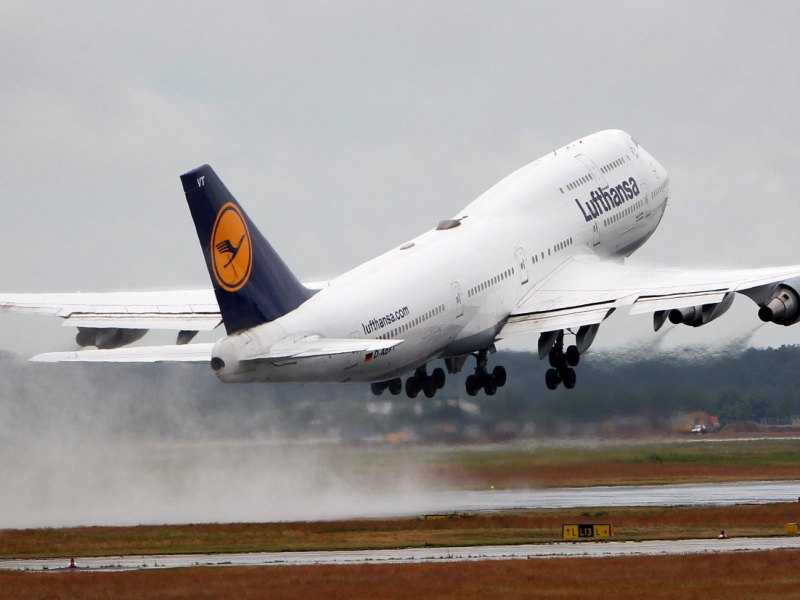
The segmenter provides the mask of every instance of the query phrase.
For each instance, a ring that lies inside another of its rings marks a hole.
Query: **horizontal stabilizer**
[[[128,347],[105,350],[88,350],[44,353],[29,359],[35,362],[108,362],[131,363],[182,362],[203,362],[210,361],[214,343],[195,343],[197,344]],[[297,340],[286,340],[276,343],[266,352],[245,360],[264,361],[321,357],[357,352],[375,352],[389,349],[403,342],[403,340],[346,339],[324,338],[317,336],[310,336]]]
[[[198,343],[196,344],[128,347],[105,350],[88,350],[65,352],[54,352],[37,355],[29,360],[36,362],[108,362],[131,363],[182,362],[210,362],[213,343]]]
[[[314,335],[305,337],[298,340],[285,340],[277,342],[267,352],[246,359],[256,361],[267,361],[292,358],[296,359],[328,356],[358,352],[371,352],[389,349],[400,344],[403,340],[394,339],[386,340],[364,339],[348,339],[326,338]]]

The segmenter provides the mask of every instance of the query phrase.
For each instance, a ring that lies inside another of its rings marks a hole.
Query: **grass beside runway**
[[[614,528],[614,540],[714,538],[723,528],[731,537],[784,535],[784,523],[800,521],[800,502],[759,505],[744,505],[725,507],[633,507],[530,511],[507,513],[486,513],[439,519],[397,519],[249,524],[205,524],[191,525],[7,530],[0,532],[0,558],[30,558],[164,554],[376,549],[415,547],[543,543],[561,540],[561,523],[611,523]]]
[[[407,478],[435,488],[479,490],[483,489],[617,485],[644,485],[798,479],[800,471],[800,439],[781,437],[761,439],[724,439],[716,435],[692,436],[686,435],[658,441],[594,440],[530,440],[499,444],[477,444],[450,446],[420,445],[328,446],[319,464],[321,469],[358,475],[380,487],[383,482],[389,483]]]
[[[353,598],[470,600],[474,599],[569,598],[583,597],[598,600],[645,597],[651,600],[682,598],[746,598],[795,599],[800,588],[800,572],[796,569],[797,552],[781,551],[668,556],[585,558],[561,558],[428,564],[175,569],[116,573],[24,573],[0,572],[0,596],[22,600],[48,598],[118,599],[156,597],[163,599],[182,598],[252,598],[289,599],[325,598],[331,600]]]
[[[610,442],[597,443],[574,441],[564,444],[477,446],[463,446],[447,452],[428,449],[412,449],[424,466],[423,472],[456,488],[477,489],[489,487],[508,488],[534,486],[545,487],[698,483],[761,480],[786,480],[798,478],[800,459],[800,440],[781,438],[750,440],[722,439],[711,436],[685,437],[654,443]]]

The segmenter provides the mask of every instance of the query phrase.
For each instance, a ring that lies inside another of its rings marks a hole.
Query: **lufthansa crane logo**
[[[213,274],[218,284],[226,291],[233,292],[240,290],[247,282],[250,276],[252,265],[252,247],[249,232],[243,215],[238,207],[232,202],[228,202],[221,207],[216,217],[212,232],[210,249]]]

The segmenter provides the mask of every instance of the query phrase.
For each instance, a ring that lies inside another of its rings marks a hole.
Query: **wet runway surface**
[[[546,557],[651,555],[713,552],[800,549],[800,536],[787,537],[619,542],[568,542],[551,544],[352,551],[168,555],[75,558],[78,567],[87,570],[126,570],[204,566],[276,566],[328,564],[398,563],[542,558]],[[800,495],[800,480],[778,482],[744,482],[725,484],[702,484],[541,489],[537,490],[498,490],[433,492],[416,497],[409,504],[398,503],[395,497],[391,510],[376,497],[374,504],[367,499],[359,509],[354,507],[353,518],[403,517],[434,513],[498,511],[521,509],[554,509],[592,507],[649,506],[685,506],[753,504],[780,502],[797,502]],[[0,569],[43,571],[70,571],[67,558],[57,559],[0,560]]]
[[[84,558],[76,559],[77,569],[67,569],[68,559],[0,560],[0,569],[58,572],[81,570],[88,571],[119,571],[207,566],[289,566],[312,565],[386,564],[528,559],[562,557],[592,557],[665,555],[789,549],[800,550],[800,536],[788,537],[677,540],[630,542],[566,542],[550,544],[426,548],[416,548],[389,550],[245,553],[241,554],[167,555]]]
[[[0,515],[0,528],[58,527],[68,526],[250,522],[348,520],[346,519],[409,517],[432,513],[500,511],[523,509],[554,509],[596,507],[653,506],[716,506],[781,502],[796,502],[800,494],[800,480],[668,485],[545,488],[538,489],[434,490],[416,489],[392,492],[356,489],[340,494],[303,495],[292,489],[280,501],[267,503],[261,494],[245,493],[233,503],[228,496],[205,497],[201,494],[191,499],[167,502],[162,498],[135,496],[104,502],[53,502],[49,498],[37,507],[33,499],[31,505],[10,507],[5,515]],[[12,525],[3,522],[3,517],[24,514],[24,519],[15,518]]]
[[[374,516],[405,516],[422,512],[458,512],[523,509],[641,506],[685,506],[751,504],[797,501],[800,496],[800,480],[787,481],[747,482],[728,483],[637,486],[612,486],[577,488],[556,488],[533,490],[450,491],[429,494],[414,510],[404,514]]]

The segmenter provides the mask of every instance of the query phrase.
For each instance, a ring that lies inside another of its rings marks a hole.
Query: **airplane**
[[[142,362],[207,362],[223,382],[370,382],[372,393],[434,397],[449,375],[460,373],[470,357],[476,360],[464,383],[468,395],[494,395],[508,380],[505,367],[488,365],[497,341],[514,335],[538,335],[537,356],[550,362],[544,379],[547,389],[574,388],[581,356],[590,348],[603,321],[618,309],[633,314],[652,313],[656,332],[668,321],[698,328],[727,312],[737,291],[755,302],[760,320],[787,326],[800,321],[800,266],[712,270],[630,266],[624,260],[648,240],[661,221],[669,200],[668,172],[633,138],[622,130],[605,130],[580,138],[513,172],[454,215],[426,232],[329,281],[307,285],[300,282],[257,228],[211,167],[204,164],[180,177],[213,287],[213,290],[55,294],[1,294],[0,311],[56,314],[78,329],[77,344],[96,349],[46,353],[31,358],[35,361]],[[178,330],[174,346],[131,346],[151,329]],[[227,334],[214,343],[190,343],[198,331],[215,329],[222,322]]]

